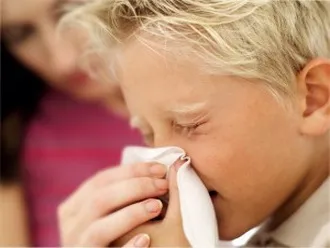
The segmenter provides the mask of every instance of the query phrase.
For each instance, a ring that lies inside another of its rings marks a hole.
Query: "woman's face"
[[[102,100],[110,95],[108,93],[113,91],[113,86],[108,82],[98,82],[101,80],[93,80],[86,72],[83,68],[82,61],[80,57],[82,53],[82,47],[85,40],[81,31],[74,30],[70,30],[59,37],[56,31],[56,26],[58,21],[61,16],[61,7],[68,2],[84,2],[81,0],[2,0],[2,25],[1,30],[6,43],[11,51],[20,61],[37,74],[53,87],[66,92],[75,97],[90,100]],[[95,60],[91,66],[100,68],[99,61]]]
[[[220,236],[225,239],[235,238],[258,224],[277,209],[292,193],[307,171],[307,162],[311,154],[305,141],[299,134],[300,115],[294,111],[288,112],[265,88],[261,82],[248,82],[242,79],[226,76],[204,75],[196,65],[178,62],[165,54],[157,54],[137,42],[133,42],[125,50],[123,55],[120,76],[126,101],[132,115],[138,118],[138,125],[150,145],[155,146],[178,146],[183,148],[192,159],[192,164],[209,190],[217,192],[213,199],[218,220]]]

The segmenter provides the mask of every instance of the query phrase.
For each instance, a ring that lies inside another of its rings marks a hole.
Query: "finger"
[[[71,220],[70,225],[80,229],[89,225],[94,221],[118,209],[141,200],[162,195],[166,193],[168,189],[168,181],[165,179],[155,179],[147,177],[142,178],[133,178],[110,185],[96,192],[87,199],[85,204],[75,211],[79,212]]]
[[[169,203],[166,215],[165,220],[173,220],[177,223],[181,223],[181,214],[180,209],[179,192],[177,182],[177,172],[179,168],[185,161],[178,160],[171,168],[169,174]]]
[[[142,234],[138,235],[133,238],[123,246],[123,248],[128,247],[149,247],[150,243],[150,238],[148,234]]]
[[[80,243],[79,241],[79,246],[83,246],[102,247],[106,246],[113,241],[117,239],[133,229],[139,225],[155,217],[160,213],[162,206],[161,201],[154,199],[148,199],[148,200],[131,205],[116,212],[108,216],[98,220],[88,227],[86,231],[82,233]]]
[[[84,203],[87,197],[94,194],[95,191],[101,187],[119,181],[131,178],[138,177],[146,177],[148,176],[158,178],[162,178],[166,175],[167,170],[165,166],[157,163],[139,163],[129,166],[121,166],[104,170],[98,173],[90,179],[86,181],[71,195],[59,206],[58,213],[60,217],[65,217],[70,215],[74,215],[78,212],[76,210],[80,208]]]
[[[110,169],[106,169],[98,173],[85,183],[97,188],[98,188],[108,184],[126,179],[137,177],[150,177],[161,178],[165,177],[167,170],[165,166],[158,163],[137,163],[132,165],[126,166],[118,166]]]
[[[165,194],[168,190],[168,181],[165,179],[157,179],[146,177],[139,178],[133,178],[115,183],[111,185],[101,189],[98,191],[88,199],[88,203],[84,205],[80,214],[85,219],[88,221],[101,217],[118,209],[141,200],[158,196]]]

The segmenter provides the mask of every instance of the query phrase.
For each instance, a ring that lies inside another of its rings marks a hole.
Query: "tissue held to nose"
[[[160,214],[160,215],[153,219],[153,221],[158,221],[164,219],[164,218],[166,214],[169,203],[169,193],[168,193],[164,195],[157,198],[162,201],[163,206],[162,210]],[[185,160],[180,158],[173,162],[175,163],[168,168],[173,167],[177,172],[181,166],[187,161]]]
[[[173,166],[177,173],[177,183],[179,195],[181,217],[184,233],[189,242],[192,247],[216,247],[219,239],[216,218],[212,202],[208,191],[193,169],[190,165],[190,158],[185,154],[184,150],[178,147],[147,148],[143,147],[128,147],[123,151],[122,162],[123,165],[127,165],[142,162],[156,162],[163,164],[169,168]],[[169,202],[168,194],[167,194],[159,198],[163,203],[164,207],[162,213],[155,220],[160,220],[164,218]]]

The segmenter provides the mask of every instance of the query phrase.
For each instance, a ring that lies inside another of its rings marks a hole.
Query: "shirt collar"
[[[276,229],[269,234],[271,238],[277,242],[289,247],[307,247],[311,245],[317,235],[321,230],[330,220],[329,210],[330,204],[330,194],[329,196],[330,188],[330,181],[329,176],[326,181],[319,187],[303,205],[290,217]]]

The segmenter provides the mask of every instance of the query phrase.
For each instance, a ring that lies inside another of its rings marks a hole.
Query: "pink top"
[[[111,114],[100,106],[78,102],[74,101],[66,96],[57,92],[49,92],[41,101],[39,110],[28,127],[23,149],[23,178],[25,185],[30,221],[30,226],[32,241],[32,246],[59,246],[59,239],[57,227],[56,212],[56,207],[86,179],[101,169],[118,164],[122,148],[129,144],[141,145],[139,134],[130,129],[127,122]]]

